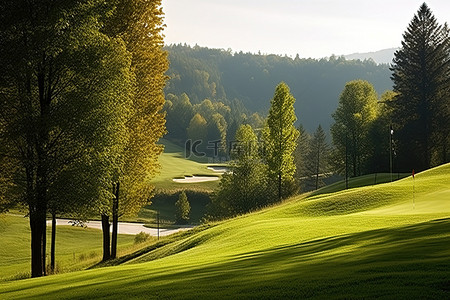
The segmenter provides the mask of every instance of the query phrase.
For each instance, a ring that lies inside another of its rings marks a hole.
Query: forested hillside
[[[206,98],[214,101],[221,101],[226,104],[242,102],[247,110],[247,114],[251,112],[258,112],[266,116],[276,84],[282,81],[286,82],[296,100],[295,108],[298,119],[297,123],[302,123],[307,131],[312,132],[320,123],[327,131],[332,121],[331,114],[336,110],[339,96],[347,82],[354,79],[363,79],[372,83],[378,94],[393,88],[390,78],[391,73],[388,65],[377,65],[372,60],[360,61],[348,61],[341,57],[332,57],[328,59],[303,59],[284,56],[253,54],[240,52],[235,54],[230,50],[210,49],[197,46],[193,47],[182,45],[172,45],[165,48],[169,51],[170,68],[167,73],[170,78],[165,90],[167,94],[179,95],[186,93],[193,105],[199,103]]]

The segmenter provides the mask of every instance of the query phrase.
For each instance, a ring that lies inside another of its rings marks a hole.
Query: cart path
[[[154,228],[149,228],[144,226],[144,223],[138,223],[118,222],[118,234],[131,234],[133,235],[142,232],[148,233],[152,236],[158,236],[158,230]],[[180,226],[179,228],[163,229],[159,229],[159,236],[166,236],[180,231],[189,230],[195,226]],[[101,221],[88,221],[83,224],[89,228],[93,228],[101,230]],[[73,220],[69,219],[56,219],[56,226],[63,225],[72,225]],[[51,220],[47,220],[47,226],[51,226]],[[112,226],[110,226],[110,230],[112,231]]]

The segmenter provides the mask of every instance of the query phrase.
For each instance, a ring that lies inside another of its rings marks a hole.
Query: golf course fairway
[[[121,265],[37,278],[4,282],[0,282],[0,299],[85,299],[104,298],[127,299],[139,298],[144,299],[202,298],[213,299],[259,298],[306,298],[329,299],[367,298],[412,299],[422,298],[439,299],[450,298],[450,163],[415,175],[414,179],[410,176],[395,182],[363,187],[308,197],[301,195],[260,211],[208,226],[203,230],[139,256]]]

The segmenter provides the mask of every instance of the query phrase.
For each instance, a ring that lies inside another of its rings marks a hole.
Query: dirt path
[[[157,236],[157,229],[149,228],[145,227],[143,223],[135,223],[119,222],[118,227],[119,234],[130,234],[134,235],[142,231],[149,234],[153,236]],[[179,228],[173,229],[159,229],[159,236],[164,236],[172,234],[179,231],[189,230],[195,226],[180,226]],[[83,224],[89,228],[93,228],[101,230],[101,221],[89,221]],[[57,226],[62,225],[72,225],[73,220],[67,219],[57,219]],[[51,220],[47,220],[47,226],[51,226]],[[112,229],[112,225],[110,228]]]

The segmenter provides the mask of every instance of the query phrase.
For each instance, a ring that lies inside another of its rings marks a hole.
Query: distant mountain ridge
[[[388,48],[390,49],[385,49],[373,52],[361,53],[355,53],[347,55],[344,55],[345,59],[348,60],[362,60],[371,59],[378,64],[391,64],[394,57],[394,55],[395,51],[399,49],[397,48]]]

